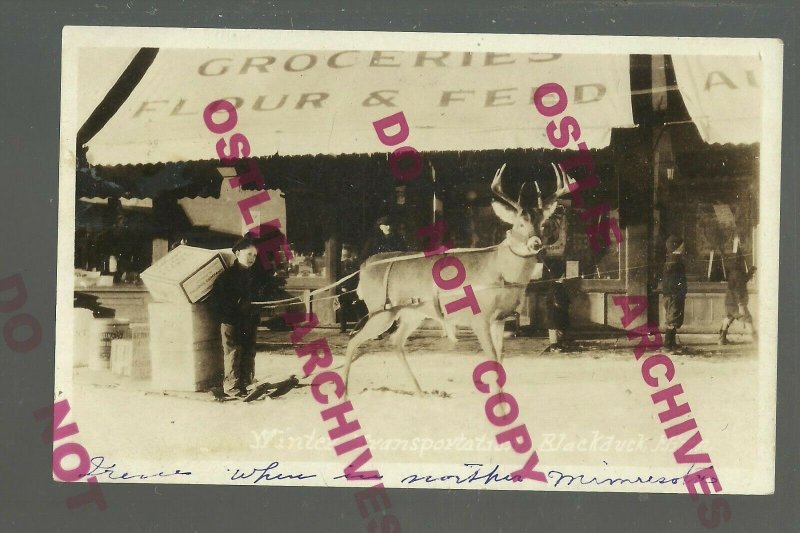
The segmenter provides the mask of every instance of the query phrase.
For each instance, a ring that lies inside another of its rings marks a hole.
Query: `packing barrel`
[[[91,352],[89,360],[89,368],[92,370],[109,370],[111,365],[111,355],[112,341],[116,339],[121,339],[125,337],[129,328],[129,321],[124,319],[104,318],[96,318],[92,320],[90,334],[91,348]]]

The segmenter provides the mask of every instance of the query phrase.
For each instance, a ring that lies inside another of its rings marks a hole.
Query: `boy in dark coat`
[[[559,264],[555,264],[548,268],[554,279],[551,283],[550,290],[545,300],[546,312],[546,325],[548,332],[550,344],[545,351],[558,352],[563,351],[566,331],[569,327],[569,309],[570,299],[566,288],[564,285],[564,269]]]
[[[344,334],[347,330],[347,324],[348,318],[359,319],[368,313],[365,304],[356,295],[355,290],[358,284],[358,276],[346,280],[339,286],[339,290],[342,294],[337,295],[334,306],[338,306],[336,312],[339,318],[340,332]],[[341,256],[341,272],[344,277],[359,270],[360,265],[357,258],[349,246],[343,244]]]
[[[252,297],[257,291],[252,269],[257,259],[257,250],[252,239],[244,237],[231,248],[237,258],[234,264],[216,279],[211,294],[211,301],[220,323],[224,365],[224,375],[223,390],[226,394],[231,393],[241,396],[247,395],[247,388],[253,382],[256,350],[256,333],[260,315],[258,307],[252,307]]]
[[[667,254],[662,281],[662,294],[664,302],[666,329],[664,340],[664,349],[669,350],[677,350],[677,329],[683,325],[685,301],[688,290],[685,267],[683,260],[684,248],[684,243],[682,238],[671,236],[666,241]]]
[[[748,302],[747,284],[756,271],[756,266],[747,271],[744,258],[739,248],[738,238],[734,245],[735,250],[733,261],[729,262],[727,276],[728,285],[725,300],[726,312],[727,316],[723,321],[719,334],[719,345],[728,344],[727,333],[734,320],[739,319],[747,326],[749,325],[753,341],[758,340],[752,317],[747,306]]]

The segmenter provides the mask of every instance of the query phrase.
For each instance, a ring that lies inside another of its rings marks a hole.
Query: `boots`
[[[727,338],[727,334],[729,329],[733,322],[732,318],[729,317],[724,319],[721,325],[719,332],[719,336],[718,345],[726,345],[731,343]]]
[[[758,338],[756,330],[753,323],[752,319],[749,319],[746,323],[746,329],[750,328],[750,333],[752,342],[756,343],[758,342]]]
[[[664,348],[668,351],[673,351],[677,348],[676,337],[676,329],[670,329],[666,330],[664,337]]]

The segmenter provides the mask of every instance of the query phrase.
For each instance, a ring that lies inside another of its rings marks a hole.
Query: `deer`
[[[356,359],[357,350],[363,343],[384,334],[396,321],[399,327],[389,336],[396,352],[418,395],[423,392],[407,361],[405,344],[409,336],[429,317],[440,323],[451,341],[456,342],[456,327],[470,327],[478,339],[482,352],[491,359],[502,364],[504,320],[518,308],[541,252],[546,248],[542,240],[544,225],[557,211],[559,198],[569,193],[569,185],[574,182],[560,166],[552,165],[555,172],[556,190],[551,196],[542,200],[537,183],[537,207],[529,210],[521,205],[522,187],[517,202],[505,194],[501,186],[505,163],[495,174],[490,188],[495,197],[491,205],[496,216],[505,223],[511,225],[504,240],[498,245],[482,249],[447,250],[443,253],[459,258],[467,272],[464,284],[472,287],[481,312],[474,314],[467,307],[452,314],[443,313],[444,306],[463,295],[463,291],[442,291],[432,280],[432,266],[438,255],[427,257],[423,254],[385,253],[369,257],[360,267],[357,294],[365,303],[369,312],[361,328],[354,333],[347,346],[344,376],[346,395],[348,390],[350,367]]]

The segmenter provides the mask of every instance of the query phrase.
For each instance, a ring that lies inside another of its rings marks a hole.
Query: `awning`
[[[407,143],[422,151],[552,148],[544,130],[552,118],[541,116],[531,102],[533,89],[547,82],[557,82],[564,87],[570,101],[564,113],[574,116],[580,124],[581,138],[589,148],[599,149],[609,145],[611,128],[632,126],[628,55],[507,54],[446,52],[334,51],[267,51],[162,49],[139,84],[116,114],[89,142],[88,160],[93,166],[206,160],[215,158],[215,144],[220,136],[207,131],[201,114],[208,103],[225,97],[237,106],[239,118],[235,130],[249,138],[252,157],[271,155],[307,155],[387,152],[375,135],[371,122],[402,110],[408,119],[411,132]],[[82,88],[90,83],[92,61],[78,74]],[[103,64],[102,49],[93,65]]]
[[[704,141],[711,143],[720,143],[749,144],[758,142],[762,139],[761,124],[761,91],[762,67],[760,59],[756,56],[739,56],[735,57],[721,56],[671,56],[679,88],[687,108]]]
[[[85,123],[89,117],[119,78],[136,54],[139,49],[123,48],[106,48],[102,49],[80,48],[78,56],[78,67],[81,74],[86,76],[86,81],[82,77],[77,96],[77,117],[79,126]]]
[[[166,194],[176,198],[218,197],[222,178],[217,169],[218,160],[187,163],[181,162],[161,164],[98,166],[88,166],[80,158],[76,174],[76,197],[123,198],[153,198]]]

